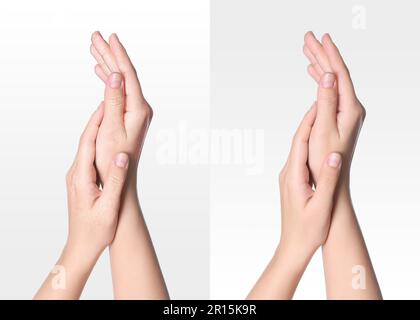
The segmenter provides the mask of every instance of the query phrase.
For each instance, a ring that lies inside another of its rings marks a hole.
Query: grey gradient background
[[[418,74],[420,70],[417,13],[420,6],[414,1],[359,1],[191,0],[118,1],[74,1],[70,3],[26,0],[0,3],[0,66],[1,70],[0,85],[0,298],[31,298],[58,257],[67,235],[67,214],[64,176],[74,157],[79,136],[89,116],[101,99],[104,89],[93,73],[93,59],[89,56],[90,32],[99,29],[106,35],[118,32],[139,71],[145,94],[156,113],[142,155],[139,183],[142,206],[172,298],[244,298],[271,258],[280,235],[280,209],[277,176],[288,154],[291,138],[302,116],[315,98],[316,87],[306,74],[307,61],[301,52],[304,32],[311,29],[318,35],[328,31],[337,42],[351,71],[359,97],[367,109],[367,118],[358,143],[352,169],[352,194],[358,216],[385,298],[418,298],[420,261],[418,252],[420,219],[419,186],[420,175]],[[165,166],[157,160],[159,132],[176,128],[185,121],[189,128],[202,130],[217,129],[264,130],[264,172],[250,176],[243,165],[174,164]],[[296,298],[325,298],[325,292],[321,257],[318,252],[309,266],[298,288]],[[96,266],[82,298],[113,298],[108,258],[106,252]],[[366,6],[368,28],[359,31],[352,28],[352,8],[356,5]]]
[[[291,139],[302,116],[315,99],[316,86],[306,73],[307,62],[302,52],[303,34],[311,29],[319,36],[326,32],[330,33],[342,52],[351,72],[359,98],[367,109],[367,116],[358,144],[352,167],[352,193],[355,207],[374,265],[385,298],[419,298],[420,274],[419,246],[420,242],[420,195],[419,100],[420,45],[418,39],[420,24],[418,17],[419,5],[416,1],[339,1],[213,0],[211,9],[211,127],[260,128],[265,129],[265,171],[259,175],[249,176],[243,170],[227,167],[211,167],[211,208],[211,298],[244,298],[271,258],[280,235],[280,209],[277,176],[288,154]],[[296,293],[296,298],[326,298],[321,256],[319,251],[305,273]],[[352,29],[352,7],[359,4],[366,8],[366,30]]]

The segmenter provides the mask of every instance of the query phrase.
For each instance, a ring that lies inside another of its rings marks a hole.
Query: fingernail
[[[97,35],[101,37],[103,36],[101,35],[100,31],[96,30],[98,31],[94,31],[92,35],[93,36]]]
[[[323,88],[332,88],[334,86],[335,78],[334,74],[330,73],[325,73],[322,78],[322,79],[321,83]]]
[[[336,168],[340,168],[342,163],[341,155],[337,153],[331,153],[328,158],[327,163],[330,167]]]
[[[109,84],[111,88],[115,89],[120,88],[122,81],[122,77],[120,73],[112,73],[109,78]]]
[[[116,33],[111,34],[116,38],[116,40],[120,41],[119,40],[119,39]]]
[[[129,159],[127,154],[123,153],[119,153],[116,158],[115,161],[116,166],[122,168],[126,168],[128,167],[128,163]]]

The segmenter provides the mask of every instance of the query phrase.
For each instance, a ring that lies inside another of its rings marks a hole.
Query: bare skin
[[[98,187],[96,169],[94,165],[96,150],[95,144],[103,116],[103,106],[99,106],[91,118],[80,140],[79,147],[75,160],[66,177],[68,195],[69,225],[68,239],[62,254],[55,267],[36,294],[34,299],[78,299],[91,272],[97,260],[103,251],[113,240],[117,226],[120,199],[125,182],[128,169],[129,159],[127,153],[118,153],[110,158],[107,176],[103,178],[104,183],[102,190]]]
[[[100,178],[106,177],[109,164],[109,156],[117,150],[124,150],[130,157],[131,166],[128,174],[126,187],[122,196],[119,220],[114,240],[110,246],[110,256],[115,299],[168,299],[169,295],[164,280],[144,218],[140,207],[137,190],[137,168],[144,140],[152,118],[152,110],[143,95],[136,71],[118,37],[113,33],[107,43],[99,32],[95,32],[92,36],[91,52],[98,63],[95,67],[95,72],[106,84],[104,101],[105,111],[103,123],[99,130],[96,145],[96,163]]]
[[[247,299],[291,299],[306,267],[314,253],[325,241],[328,235],[336,185],[339,180],[342,160],[339,153],[334,152],[327,156],[321,166],[318,185],[315,191],[313,189],[307,164],[309,152],[309,140],[316,116],[316,109],[314,105],[305,116],[295,135],[287,162],[280,175],[281,206],[282,216],[282,230],[280,243],[270,263],[250,293]]]
[[[311,63],[308,67],[308,73],[318,84],[317,102],[303,121],[294,139],[291,154],[280,178],[282,209],[282,234],[280,243],[272,260],[248,297],[252,299],[291,299],[298,283],[310,259],[317,248],[322,245],[328,299],[381,299],[382,297],[370,258],[352,205],[350,193],[350,167],[358,136],[365,117],[365,110],[357,98],[348,70],[338,50],[328,34],[324,36],[320,44],[311,31],[305,35],[303,51]],[[328,182],[330,192],[321,192],[325,187],[325,160],[331,153],[340,155],[341,174]],[[309,202],[316,203],[317,196],[328,204],[323,207],[297,204]],[[292,156],[300,140],[301,157]],[[293,167],[300,168],[300,175],[289,173]],[[314,195],[311,187],[312,183],[315,189]]]
[[[357,98],[349,72],[337,48],[328,34],[324,35],[321,43],[317,40],[312,32],[308,32],[304,39],[304,52],[311,63],[307,71],[319,85],[318,98],[318,112],[309,143],[309,164],[313,180],[317,182],[323,157],[333,150],[339,150],[343,156],[343,168],[337,192],[329,233],[323,248],[323,255],[327,292],[327,298],[332,299],[382,299],[381,293],[362,233],[358,223],[351,199],[350,188],[350,167],[359,132],[365,117],[365,109]]]

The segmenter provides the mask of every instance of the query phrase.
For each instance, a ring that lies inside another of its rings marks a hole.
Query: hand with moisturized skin
[[[140,206],[137,191],[137,167],[145,137],[152,118],[152,110],[143,95],[136,71],[126,51],[115,34],[111,34],[108,44],[98,31],[92,35],[92,44],[90,50],[96,61],[95,71],[99,78],[105,82],[104,113],[104,119],[99,129],[96,145],[96,164],[101,178],[107,176],[107,170],[109,166],[109,156],[117,150],[123,150],[130,155],[130,168],[127,179],[127,185],[121,200],[121,207],[116,235],[110,247],[110,255],[115,299],[167,299],[169,296],[153,245]]]
[[[65,286],[58,288],[54,287],[54,274],[49,275],[36,295],[34,299],[78,299],[92,269],[103,250],[112,242],[116,230],[120,205],[120,199],[125,182],[129,163],[128,155],[124,153],[116,153],[110,158],[107,176],[103,178],[103,189],[98,188],[96,169],[94,165],[97,134],[103,117],[103,108],[101,105],[92,116],[85,130],[80,139],[79,148],[75,160],[66,177],[69,217],[69,227],[67,243],[57,264],[63,271],[61,282]]]
[[[291,299],[302,275],[314,252],[324,243],[328,233],[334,201],[334,196],[341,169],[341,157],[339,153],[333,152],[325,157],[321,167],[316,190],[313,190],[307,165],[309,150],[309,141],[316,115],[316,109],[314,105],[305,116],[294,137],[291,150],[287,161],[280,175],[281,210],[282,214],[281,240],[274,256],[270,263],[250,293],[247,299]]]
[[[310,137],[316,116],[316,107],[312,106],[310,110],[305,116],[294,138],[289,157],[286,164],[282,170],[279,177],[281,199],[282,225],[280,246],[290,248],[305,254],[308,258],[324,243],[328,235],[336,185],[339,179],[342,162],[341,154],[334,152],[324,157],[319,175],[319,180],[314,192],[310,179],[309,170],[307,165],[308,159]]]
[[[350,167],[359,132],[365,117],[365,110],[357,98],[349,72],[336,46],[328,34],[324,35],[320,43],[311,31],[304,36],[304,52],[311,64],[308,68],[308,72],[318,84],[317,115],[309,143],[309,164],[314,182],[319,184],[319,176],[323,158],[333,150],[341,152],[343,156],[343,167],[335,203],[328,237],[323,247],[323,256],[328,298],[335,299],[381,299],[382,295],[352,203],[350,192]],[[362,270],[360,275],[354,273],[355,270]]]

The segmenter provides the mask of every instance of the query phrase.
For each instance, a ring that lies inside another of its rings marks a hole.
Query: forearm
[[[122,200],[119,221],[115,237],[113,242],[110,247],[110,255],[115,299],[168,299],[169,297],[164,280],[150,236],[139,205],[136,188],[129,186]]]
[[[376,277],[361,230],[358,223],[351,201],[350,193],[348,187],[344,187],[338,192],[335,208],[332,215],[332,220],[328,237],[326,242],[323,247],[323,256],[327,293],[328,299],[381,299],[382,297]]]
[[[267,267],[249,294],[247,299],[254,300],[283,300],[292,299],[298,284],[311,258],[312,254],[306,255],[297,249],[289,249],[287,247],[280,244],[275,254]]]
[[[63,300],[70,300],[79,299],[88,278],[99,256],[94,257],[90,257],[70,247],[66,246],[62,254],[57,263],[44,282],[34,297],[37,301],[38,299]]]

